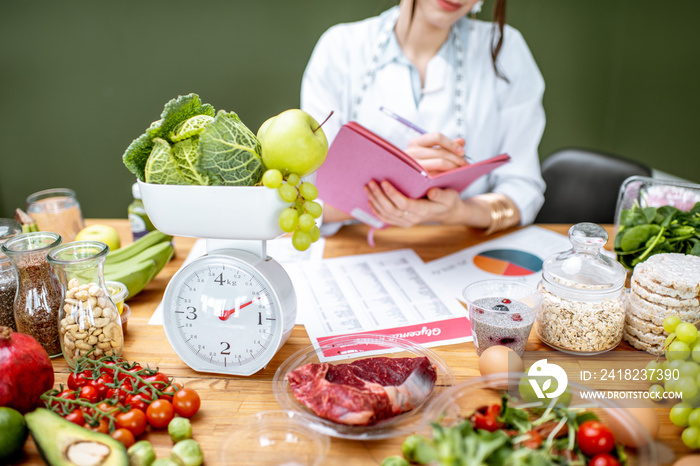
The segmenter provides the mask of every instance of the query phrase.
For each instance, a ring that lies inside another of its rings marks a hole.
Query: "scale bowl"
[[[154,184],[138,181],[140,192],[145,209],[154,226],[163,233],[176,236],[219,239],[258,240],[274,239],[284,234],[280,228],[278,222],[281,211],[290,205],[280,198],[277,190],[261,186],[220,186],[170,185]]]

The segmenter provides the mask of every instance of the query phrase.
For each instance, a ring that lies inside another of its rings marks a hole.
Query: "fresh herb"
[[[635,265],[642,262],[652,255],[660,253],[680,253],[700,256],[700,201],[687,212],[672,206],[652,207],[641,208],[637,203],[629,209],[621,210],[618,229],[614,243],[614,250],[620,263],[628,269],[633,269]]]

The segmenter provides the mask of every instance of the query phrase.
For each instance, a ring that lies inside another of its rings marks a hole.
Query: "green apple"
[[[328,150],[327,138],[317,121],[307,113],[299,109],[289,109],[265,121],[258,130],[257,136],[262,146],[262,159],[266,168],[280,170],[284,175],[295,173],[301,177],[306,176],[316,171],[325,160]]]
[[[119,249],[121,245],[120,238],[118,231],[114,228],[112,226],[100,224],[94,224],[96,225],[91,225],[84,228],[78,233],[75,239],[77,241],[99,241],[108,245],[111,251]]]

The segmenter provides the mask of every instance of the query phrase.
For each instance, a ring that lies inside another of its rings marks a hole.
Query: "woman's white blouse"
[[[421,95],[415,96],[412,75],[413,66],[403,54],[393,33],[384,49],[379,54],[377,44],[382,41],[382,31],[392,30],[398,14],[397,6],[378,16],[354,23],[339,24],[326,31],[318,41],[304,73],[301,92],[301,107],[320,122],[333,110],[333,116],[323,125],[330,144],[343,124],[353,119],[403,149],[418,134],[379,110],[382,105],[429,132],[438,131],[451,138],[462,137],[466,140],[465,153],[475,162],[503,153],[511,155],[510,162],[476,181],[460,194],[463,199],[482,193],[497,192],[507,195],[515,202],[521,212],[521,224],[531,224],[543,203],[545,185],[541,176],[538,149],[545,124],[543,105],[544,81],[524,40],[518,31],[508,26],[504,29],[504,43],[498,59],[498,68],[508,81],[496,76],[490,53],[494,24],[463,17],[455,24],[449,38],[428,65]],[[459,28],[458,34],[465,61],[463,69],[464,85],[457,82],[456,64],[458,55],[454,42],[454,28]],[[466,121],[458,128],[454,102],[457,97],[463,99],[463,116]]]

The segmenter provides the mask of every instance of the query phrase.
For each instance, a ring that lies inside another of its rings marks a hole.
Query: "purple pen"
[[[399,122],[421,134],[426,134],[427,131],[419,127],[388,109],[382,106],[381,105],[380,110],[394,119]]]
[[[388,109],[383,106],[380,106],[380,110],[394,119],[417,132],[421,134],[425,134],[428,132],[409,121],[400,116]],[[464,156],[465,160],[471,162],[471,158],[465,154]]]

